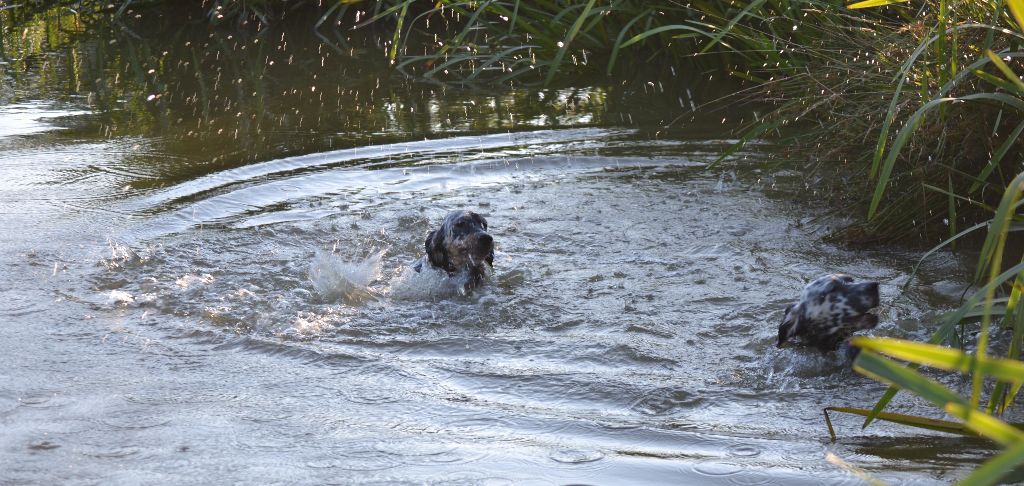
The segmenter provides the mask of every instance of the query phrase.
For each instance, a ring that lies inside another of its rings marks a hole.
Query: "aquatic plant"
[[[325,15],[340,18],[349,10],[371,7],[364,26],[386,19],[394,28],[389,56],[399,70],[414,76],[448,82],[542,82],[546,84],[579,74],[623,74],[654,62],[666,75],[679,76],[691,71],[726,71],[747,78],[753,66],[790,66],[800,58],[797,47],[811,43],[818,34],[813,29],[796,28],[803,24],[835,25],[836,17],[818,15],[831,7],[831,2],[812,0],[667,3],[663,2],[576,0],[524,2],[517,0],[472,2],[440,1],[425,9],[422,2],[402,1],[353,2],[340,4]]]
[[[997,418],[1015,403],[1024,382],[1024,363],[1021,358],[1024,347],[1024,306],[1020,303],[1024,288],[1024,257],[1015,265],[1005,269],[1004,255],[1010,233],[1021,230],[1020,222],[1024,215],[1024,173],[1020,173],[1007,187],[987,226],[989,230],[979,258],[978,277],[984,284],[957,309],[944,315],[928,343],[876,337],[857,337],[850,342],[863,350],[853,365],[855,370],[872,378],[891,385],[872,410],[849,407],[829,407],[825,412],[830,434],[836,439],[827,412],[834,411],[865,416],[864,427],[878,419],[920,428],[958,434],[976,434],[990,439],[1004,447],[1004,451],[988,461],[961,480],[960,484],[993,484],[1024,463],[1024,424],[1011,424]],[[902,388],[938,407],[960,422],[883,412],[887,405]],[[920,366],[967,375],[971,379],[970,397],[964,397],[919,371]],[[1009,335],[1005,357],[992,357],[989,353],[993,324],[997,320]],[[978,323],[973,352],[963,349],[967,327]],[[948,342],[959,343],[960,348],[939,345]],[[988,392],[987,404],[981,402],[986,388]],[[902,366],[897,360],[909,362],[909,366]],[[1008,288],[1008,293],[1000,296],[1000,291]]]
[[[1009,233],[1019,230],[1019,220],[1023,217],[1024,173],[1020,173],[1008,186],[989,224],[990,230],[979,259],[979,270],[988,272],[983,286],[965,301],[961,307],[944,315],[928,343],[876,337],[855,337],[850,343],[863,349],[853,366],[856,371],[891,386],[872,410],[849,407],[829,407],[825,412],[830,434],[836,439],[827,412],[834,411],[865,416],[864,427],[878,419],[915,427],[949,433],[981,435],[1004,447],[1004,451],[986,462],[961,480],[959,484],[993,484],[1024,463],[1024,424],[1011,424],[997,418],[1014,403],[1024,382],[1024,361],[1020,360],[1024,336],[1024,306],[1020,303],[1024,288],[1024,260],[1004,271],[1003,259]],[[884,412],[885,407],[902,388],[936,406],[960,422]],[[967,375],[971,378],[970,396],[964,397],[919,371],[920,366]],[[993,323],[997,317],[1010,336],[1005,358],[988,355]],[[957,327],[961,329],[959,341],[962,347],[965,327],[980,320],[973,352],[938,344],[957,340]],[[981,403],[986,383],[990,384],[987,404]],[[1008,295],[997,297],[998,292],[1012,282]],[[897,360],[909,362],[910,366],[903,366]]]
[[[825,410],[830,432],[835,437],[827,414],[829,410],[865,416],[865,427],[877,419],[951,433],[971,433],[986,437],[1004,447],[1004,451],[961,479],[960,484],[994,484],[1024,463],[1024,424],[1011,424],[997,418],[1014,404],[1024,382],[1024,306],[1020,305],[1024,284],[1024,259],[1008,268],[1004,258],[1011,233],[1019,231],[1024,214],[1024,172],[1009,182],[995,205],[976,204],[990,214],[987,220],[957,232],[951,227],[952,236],[925,254],[921,260],[985,227],[988,233],[982,244],[975,277],[981,287],[958,308],[945,314],[927,344],[886,338],[857,337],[851,342],[863,350],[853,366],[857,371],[891,386],[871,410],[848,407],[833,407]],[[938,84],[938,91],[919,98],[918,104],[891,140],[888,132],[900,113],[896,106],[904,83],[928,49],[936,49],[944,53],[957,50],[955,35],[949,44],[941,40],[946,34],[959,32],[958,26],[942,24],[936,34],[926,36],[904,63],[897,88],[879,136],[871,167],[871,175],[877,182],[869,209],[869,218],[877,215],[899,155],[929,123],[949,123],[954,112],[951,106],[985,104],[994,108],[1000,118],[1018,119],[1024,108],[1024,84],[1008,63],[1024,54],[1016,49],[1024,31],[1024,0],[1007,0],[1015,31],[991,25],[969,25],[989,34],[982,53],[962,71],[955,72],[957,61],[952,59],[944,81]],[[927,188],[949,198],[949,219],[955,221],[958,202],[997,182],[989,180],[992,174],[1017,165],[1020,156],[1004,159],[1016,146],[1024,124],[1013,120],[1010,125],[1015,127],[977,172],[968,175],[967,197],[955,194],[951,174],[948,188]],[[891,400],[902,388],[929,402],[959,421],[950,421],[883,412]],[[971,384],[969,396],[964,397],[918,370],[921,366],[968,376]],[[995,321],[1008,333],[1005,357],[999,358],[988,355]],[[994,52],[997,34],[1011,39],[998,53]],[[968,326],[975,336],[972,351],[968,349]],[[965,86],[975,91],[954,93]],[[893,2],[875,0],[874,5]],[[910,363],[903,367],[897,360]],[[982,402],[987,390],[987,403]]]

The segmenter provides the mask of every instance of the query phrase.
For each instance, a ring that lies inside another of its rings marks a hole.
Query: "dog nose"
[[[480,244],[489,246],[493,244],[493,239],[489,234],[485,233],[482,233],[478,238],[478,242],[479,240]]]

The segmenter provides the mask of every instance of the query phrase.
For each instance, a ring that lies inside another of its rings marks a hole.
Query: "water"
[[[157,52],[168,66],[181,66],[193,54],[185,43],[220,45],[197,53],[217,58],[237,31],[209,31],[199,22],[160,48],[175,17],[143,10],[133,32],[157,32],[140,41],[104,23],[86,24],[76,36],[39,47],[40,62],[20,67],[19,34],[5,34],[6,66],[0,121],[0,218],[3,222],[4,337],[0,341],[0,476],[4,483],[348,483],[857,484],[858,478],[825,460],[828,452],[882,480],[913,484],[945,483],[993,453],[988,444],[879,424],[862,431],[856,418],[833,416],[841,440],[830,444],[820,410],[829,405],[871,406],[884,389],[831,356],[773,346],[782,309],[810,278],[837,270],[882,282],[881,336],[926,337],[934,315],[956,303],[966,278],[964,265],[947,254],[927,262],[910,293],[899,293],[918,254],[898,249],[850,250],[820,242],[835,217],[814,204],[804,173],[794,167],[766,168],[767,148],[755,146],[710,172],[702,168],[727,144],[698,129],[656,137],[638,120],[664,117],[643,94],[615,94],[609,87],[490,93],[418,86],[348,59],[316,69],[265,81],[266,101],[255,113],[278,127],[264,131],[240,123],[247,115],[202,113],[181,75],[160,109],[133,108],[154,93],[146,81],[108,99],[97,88]],[[487,217],[497,246],[494,272],[486,286],[465,296],[439,274],[410,272],[428,233],[449,209],[468,208]],[[297,108],[300,119],[319,112],[317,124],[286,116],[290,86],[354,86]],[[326,49],[324,41],[288,31],[291,48],[306,54]],[[900,395],[890,410],[935,416],[930,407]],[[79,87],[65,84],[75,65],[96,68]],[[333,77],[345,67],[367,70],[351,85]],[[530,116],[529,107],[560,99],[547,116]],[[52,12],[22,36],[68,17]],[[235,90],[222,85],[204,94],[211,100]],[[381,79],[392,88],[366,101]],[[395,106],[407,103],[427,109],[406,113]],[[108,49],[138,57],[110,60]],[[439,105],[489,108],[448,111]],[[278,39],[276,30],[255,39]]]

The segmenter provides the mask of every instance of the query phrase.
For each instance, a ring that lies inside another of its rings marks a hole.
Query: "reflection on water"
[[[176,165],[162,173],[169,180],[288,154],[312,152],[443,134],[606,123],[612,114],[608,113],[609,87],[591,87],[531,91],[475,92],[411,82],[392,74],[372,32],[353,31],[335,40],[307,28],[310,19],[298,18],[270,29],[211,29],[199,8],[142,10],[115,23],[103,22],[104,15],[77,17],[60,7],[30,19],[11,19],[13,12],[0,11],[9,21],[20,20],[25,27],[7,30],[3,41],[7,62],[0,67],[12,94],[5,97],[11,102],[37,96],[95,108],[100,117],[90,125],[105,137],[158,136],[159,150],[185,157],[195,166],[190,172]]]
[[[882,334],[921,337],[936,309],[952,304],[963,276],[951,258],[928,262],[914,291],[898,293],[917,257],[897,250],[880,253],[837,248],[817,241],[829,220],[799,200],[806,183],[798,170],[759,170],[760,152],[745,153],[712,172],[701,169],[724,145],[715,139],[649,139],[647,123],[669,116],[640,90],[600,84],[578,89],[467,91],[394,79],[373,36],[324,39],[306,29],[281,26],[262,31],[212,28],[193,13],[149,8],[133,12],[119,25],[56,8],[34,16],[4,10],[3,55],[0,118],[0,220],[5,224],[1,314],[9,323],[0,342],[0,469],[11,482],[179,483],[208,476],[249,483],[374,482],[696,484],[855,484],[858,480],[823,460],[828,451],[891,481],[942,482],[991,453],[984,445],[945,442],[882,424],[861,432],[855,419],[835,417],[842,441],[828,445],[820,411],[827,405],[867,406],[882,387],[851,372],[835,357],[774,347],[780,312],[810,277],[837,270],[883,282]],[[494,273],[483,288],[466,296],[446,290],[443,275],[409,272],[428,231],[453,207],[485,214],[497,243]],[[929,409],[901,395],[893,404],[900,412],[921,413]]]

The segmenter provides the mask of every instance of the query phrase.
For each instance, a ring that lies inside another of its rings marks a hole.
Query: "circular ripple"
[[[755,457],[761,454],[762,450],[754,445],[744,444],[731,445],[727,450],[727,454],[734,457]]]
[[[142,450],[141,448],[129,446],[108,448],[100,446],[95,446],[87,448],[80,448],[79,450],[83,455],[100,459],[109,458],[114,459],[123,458],[139,454]]]
[[[405,465],[460,464],[480,460],[485,454],[468,455],[455,444],[445,443],[406,442],[396,441],[381,441],[376,446],[376,450],[394,457],[395,461]]]
[[[693,471],[704,476],[715,477],[724,477],[742,473],[743,469],[739,466],[731,463],[715,462],[708,463],[703,463],[693,467]]]
[[[630,405],[630,409],[640,414],[651,416],[670,416],[680,413],[685,410],[694,408],[702,402],[701,398],[687,391],[674,389],[662,388],[647,393],[636,400]]]
[[[37,392],[30,392],[23,395],[18,398],[18,402],[22,406],[34,408],[48,408],[60,406],[59,400],[56,400],[56,393],[47,391],[39,391]]]
[[[602,460],[606,456],[603,452],[596,450],[564,449],[558,449],[553,451],[549,454],[549,458],[557,462],[564,464],[581,464],[590,463]]]

